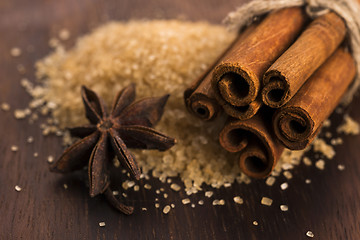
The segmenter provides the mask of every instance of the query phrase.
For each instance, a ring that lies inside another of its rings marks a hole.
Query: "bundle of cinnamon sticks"
[[[230,152],[238,153],[238,159],[241,170],[250,177],[263,178],[270,174],[281,154],[285,148],[296,150],[305,149],[316,136],[324,120],[326,120],[338,104],[354,78],[356,73],[355,62],[343,43],[346,33],[346,27],[344,22],[336,13],[329,12],[310,21],[302,8],[295,7],[278,10],[267,15],[260,22],[254,23],[241,33],[235,41],[211,67],[185,91],[184,96],[186,105],[189,111],[201,119],[208,121],[215,119],[223,109],[228,119],[219,135],[219,141],[223,148]]]

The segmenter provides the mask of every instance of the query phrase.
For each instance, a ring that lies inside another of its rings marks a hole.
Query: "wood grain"
[[[165,186],[157,180],[151,180],[152,190],[142,190],[137,193],[128,191],[128,200],[137,208],[132,216],[125,216],[115,211],[108,205],[103,197],[90,198],[81,173],[63,176],[49,172],[46,159],[49,154],[59,156],[63,150],[59,139],[51,136],[45,137],[41,136],[38,123],[31,125],[25,120],[15,120],[12,112],[0,111],[0,212],[0,239],[307,239],[305,232],[311,230],[315,235],[315,239],[360,239],[360,191],[359,136],[343,136],[344,144],[336,148],[337,154],[335,159],[327,161],[325,170],[321,171],[313,167],[307,167],[302,164],[292,171],[294,178],[288,181],[282,176],[277,179],[273,187],[266,186],[263,180],[255,181],[248,185],[242,184],[216,190],[212,199],[207,199],[201,194],[189,197],[193,203],[203,198],[205,206],[197,206],[193,209],[188,205],[182,205],[180,200],[187,197],[184,192],[172,192],[166,184],[165,191],[170,195],[167,199],[159,198],[160,205],[175,203],[175,207],[167,216],[154,207],[155,189]],[[43,57],[51,51],[47,43],[50,37],[55,36],[62,27],[69,28],[72,36],[67,45],[72,46],[75,38],[90,31],[93,27],[109,20],[125,20],[135,18],[165,18],[184,17],[191,20],[207,20],[218,24],[228,11],[232,10],[243,1],[192,0],[156,1],[135,0],[107,1],[94,0],[62,1],[36,0],[31,1],[21,0],[16,1],[2,0],[0,6],[0,102],[9,102],[12,108],[25,108],[30,98],[20,86],[20,79],[26,77],[35,82],[33,65],[35,61]],[[360,112],[357,107],[360,103],[358,96],[346,111],[359,122]],[[24,53],[18,58],[10,57],[10,49],[15,46],[22,48]],[[274,199],[273,205],[269,207],[259,204],[263,195]],[[213,198],[223,198],[227,203],[223,206],[211,206]],[[234,205],[232,198],[238,195],[244,199],[244,205]],[[17,64],[23,64],[26,69],[26,74],[20,74],[17,70]],[[342,119],[338,114],[332,114],[333,126]],[[281,203],[289,206],[289,212],[283,212],[278,208]],[[280,184],[287,181],[290,187],[284,191],[280,190]],[[121,184],[122,176],[118,176],[114,182],[114,189]],[[9,147],[14,144],[19,146],[19,152],[12,152]],[[344,164],[346,168],[342,173],[336,168],[339,163]],[[33,136],[36,140],[30,144],[25,141],[28,136]],[[21,192],[14,191],[15,184],[23,187]],[[304,184],[307,178],[312,180],[312,184]],[[101,221],[106,223],[106,227],[98,227]],[[70,187],[66,190],[62,187],[65,182]],[[258,227],[251,224],[255,220],[259,222]],[[141,207],[147,207],[148,211],[141,211]],[[33,156],[34,151],[39,153],[38,157]],[[334,128],[328,130],[336,135]]]

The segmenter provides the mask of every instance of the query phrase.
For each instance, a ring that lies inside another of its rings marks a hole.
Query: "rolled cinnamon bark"
[[[212,70],[215,65],[212,65],[203,75],[194,82],[192,86],[185,90],[184,95],[185,104],[189,112],[195,116],[205,121],[209,121],[215,119],[222,110],[221,106],[217,102],[214,96],[213,90],[210,83],[211,81],[211,76]]]
[[[248,176],[256,178],[263,178],[269,175],[280,157],[284,149],[284,147],[278,140],[273,133],[268,123],[269,121],[264,115],[258,114],[246,121],[230,118],[219,135],[220,144],[227,150],[231,152],[236,152],[240,151],[239,167]]]
[[[236,118],[240,120],[245,120],[249,119],[255,115],[258,111],[260,108],[262,104],[261,98],[258,97],[255,101],[251,102],[249,105],[243,106],[238,106],[238,107],[227,104],[223,105],[223,108],[226,113],[230,116]]]
[[[269,14],[249,36],[240,44],[230,50],[219,65],[214,70],[212,84],[216,98],[222,106],[227,102],[231,105],[236,106],[244,106],[248,105],[256,99],[260,88],[260,81],[264,73],[279,56],[285,51],[298,35],[307,21],[306,15],[301,8],[294,7],[279,10]]]
[[[243,40],[255,29],[258,24],[254,23],[242,32],[234,41],[208,69],[197,79],[193,82],[191,86],[184,91],[184,96],[185,104],[189,112],[201,119],[205,121],[209,121],[214,119],[218,116],[222,109],[215,98],[213,89],[211,86],[212,74],[215,67],[226,54],[234,47],[242,43]]]
[[[317,134],[324,120],[327,119],[332,112],[336,107],[350,84],[354,78],[356,73],[356,69],[354,61],[351,55],[340,48],[315,72],[301,88],[295,96],[283,107],[277,110],[273,119],[274,130],[276,135],[283,144],[287,147],[294,150],[304,149],[313,139]]]
[[[268,69],[264,75],[263,82],[262,99],[265,104],[271,107],[276,108],[280,107],[287,103],[296,93],[305,82],[336,49],[344,39],[346,32],[346,27],[344,22],[337,14],[330,12],[315,19],[300,36],[290,48],[276,60],[274,64]]]

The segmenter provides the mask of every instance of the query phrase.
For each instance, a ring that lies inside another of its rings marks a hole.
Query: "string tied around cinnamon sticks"
[[[360,86],[360,4],[360,0],[253,0],[247,4],[243,5],[235,11],[228,14],[224,21],[228,25],[230,29],[241,30],[249,25],[260,16],[278,9],[304,6],[308,15],[313,18],[314,18],[327,13],[331,10],[341,17],[345,21],[348,32],[348,40],[351,51],[356,63],[357,76],[342,99],[342,104],[349,104]]]

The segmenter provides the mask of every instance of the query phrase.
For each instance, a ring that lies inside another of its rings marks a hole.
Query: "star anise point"
[[[110,113],[107,112],[106,106],[101,98],[92,90],[84,86],[81,87],[81,94],[85,108],[86,116],[90,122],[90,125],[83,126],[69,129],[72,136],[78,137],[82,138],[65,150],[60,159],[50,166],[50,170],[56,172],[68,172],[81,169],[88,163],[89,192],[91,197],[104,193],[106,197],[113,206],[126,214],[130,214],[134,208],[122,204],[118,201],[109,189],[110,181],[108,166],[111,162],[112,157],[115,155],[126,169],[127,168],[133,178],[139,181],[141,171],[134,157],[127,148],[157,149],[163,151],[168,149],[176,143],[175,139],[162,134],[156,131],[152,128],[160,119],[164,111],[164,108],[169,96],[168,94],[161,97],[155,97],[147,98],[134,102],[135,98],[135,84],[131,84],[119,92],[114,101]],[[112,149],[110,153],[108,149]]]

